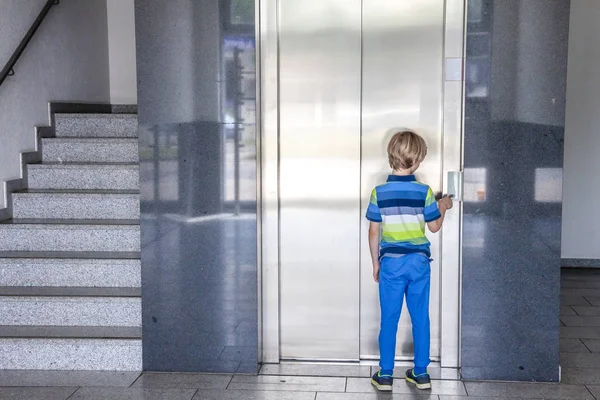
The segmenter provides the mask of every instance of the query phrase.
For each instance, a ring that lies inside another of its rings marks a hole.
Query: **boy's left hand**
[[[373,267],[373,277],[375,282],[378,283],[379,283],[379,279],[380,265],[378,264],[374,264]]]

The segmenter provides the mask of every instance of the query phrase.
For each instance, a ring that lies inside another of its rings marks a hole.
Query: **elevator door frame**
[[[259,355],[259,363],[277,363],[281,362],[280,345],[280,298],[279,201],[279,51],[278,25],[279,0],[257,0],[257,95],[257,117],[259,130],[257,144],[257,152],[261,167],[257,169],[258,180],[259,249]],[[464,55],[466,0],[444,0],[444,71],[443,88],[442,185],[445,193],[457,191],[455,210],[447,214],[441,239],[442,257],[443,262],[440,273],[440,367],[460,368],[460,309],[462,206],[460,179],[457,187],[455,178],[462,171],[463,125]]]

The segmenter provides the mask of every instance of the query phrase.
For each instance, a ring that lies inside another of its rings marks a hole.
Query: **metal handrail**
[[[20,43],[0,73],[0,87],[7,77],[15,74],[14,67],[17,62],[39,27],[53,6],[59,4],[59,0],[48,0]]]

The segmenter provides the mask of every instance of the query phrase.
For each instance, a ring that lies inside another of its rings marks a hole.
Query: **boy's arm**
[[[444,220],[446,211],[452,208],[453,204],[450,196],[446,196],[441,198],[437,203],[440,215],[442,215],[437,219],[427,223],[428,229],[429,227],[430,232],[434,233],[438,232],[441,228]]]
[[[440,210],[441,217],[434,221],[426,223],[430,232],[435,233],[437,233],[441,228],[444,220],[446,209],[442,208],[444,207],[439,207],[439,212]]]
[[[371,221],[369,228],[369,247],[372,261],[373,269],[373,277],[375,282],[379,282],[379,273],[380,265],[379,261],[380,231],[380,223]]]

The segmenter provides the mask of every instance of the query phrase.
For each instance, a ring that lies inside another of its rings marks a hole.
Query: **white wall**
[[[136,52],[135,35],[134,0],[107,0],[107,6],[108,30],[109,52],[110,78],[110,99],[112,104],[137,104]]]
[[[0,208],[5,207],[4,181],[21,177],[20,152],[34,150],[36,146],[34,125],[48,125],[48,101],[66,101],[109,102],[109,81],[106,0],[61,0],[60,5],[53,7],[15,68],[16,75],[8,78],[0,88]],[[41,9],[46,0],[0,0],[0,67],[5,64]]]
[[[569,45],[569,60],[568,67],[563,194],[562,251],[562,258],[581,259],[600,259],[600,214],[596,203],[600,200],[600,26],[600,0],[577,0],[571,2],[571,11]]]

